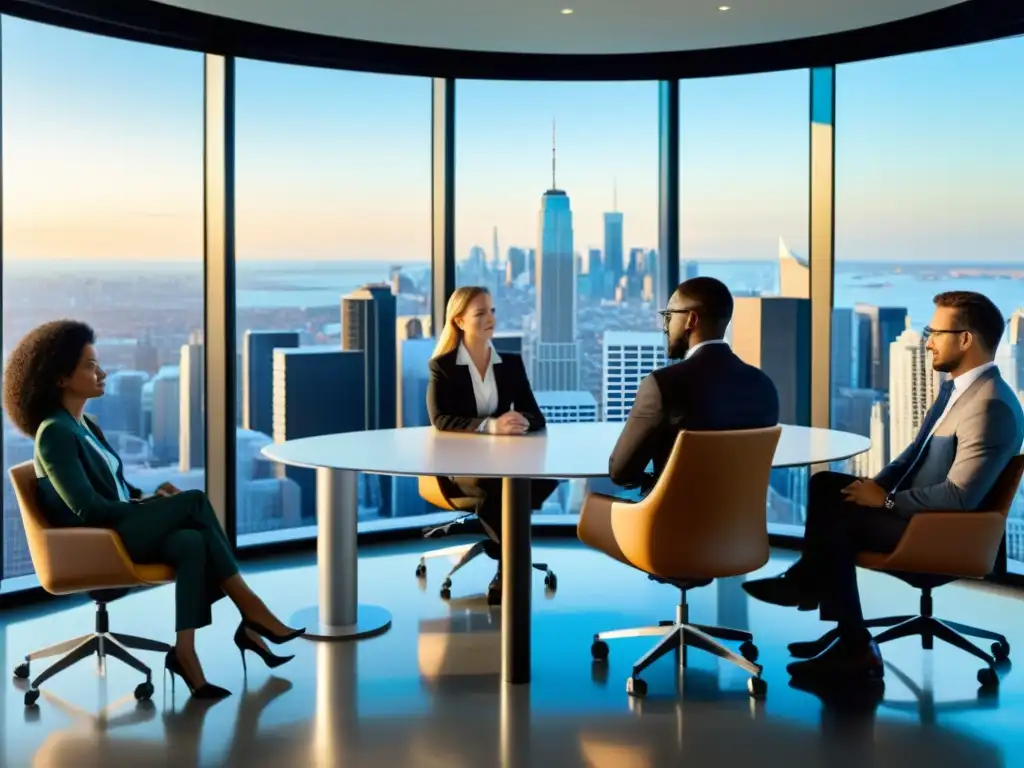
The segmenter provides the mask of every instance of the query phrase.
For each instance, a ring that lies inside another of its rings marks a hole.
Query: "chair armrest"
[[[887,570],[965,577],[982,578],[992,571],[1005,530],[1006,517],[998,512],[921,512],[912,517],[896,549],[877,567]]]
[[[647,548],[644,544],[644,534],[651,532],[648,522],[649,512],[645,504],[625,501],[615,496],[598,493],[589,493],[585,498],[580,513],[577,529],[578,537],[583,543],[620,561],[643,570],[649,557],[641,555]]]
[[[33,562],[41,585],[50,593],[61,594],[104,588],[132,586],[140,583],[131,561],[118,535],[108,528],[50,528],[42,531],[42,558],[33,553]]]

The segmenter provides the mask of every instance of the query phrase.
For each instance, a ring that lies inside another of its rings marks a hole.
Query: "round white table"
[[[438,431],[430,427],[354,432],[299,439],[265,447],[262,453],[275,462],[317,470],[317,496],[319,605],[302,610],[291,619],[292,626],[306,626],[310,637],[325,639],[360,638],[388,630],[392,618],[386,608],[358,604],[357,551],[357,473],[408,476],[456,476],[499,477],[503,479],[502,579],[502,641],[503,679],[514,684],[530,681],[531,593],[531,529],[530,478],[570,479],[607,477],[609,456],[624,425],[619,423],[550,424],[545,431],[516,437]],[[772,463],[775,468],[798,467],[843,460],[869,450],[870,439],[841,431],[785,425]]]

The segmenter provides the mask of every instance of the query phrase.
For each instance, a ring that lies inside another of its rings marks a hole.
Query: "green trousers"
[[[156,563],[169,565],[176,570],[176,632],[208,626],[212,620],[211,605],[225,595],[219,585],[239,571],[225,534],[205,494],[201,491],[189,490],[172,496],[151,498],[138,503],[135,510],[115,528],[132,560],[141,563]]]

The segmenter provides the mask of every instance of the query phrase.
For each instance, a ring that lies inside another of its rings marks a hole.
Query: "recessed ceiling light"
[[[560,12],[564,15],[570,15],[574,13],[574,10],[571,8],[563,8]]]
[[[731,6],[725,5],[720,5],[722,6],[718,6],[718,10],[721,11],[729,11],[731,8]]]

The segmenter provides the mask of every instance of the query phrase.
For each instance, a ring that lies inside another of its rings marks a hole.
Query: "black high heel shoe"
[[[244,627],[252,630],[268,641],[274,644],[282,644],[290,641],[305,634],[305,628],[295,629],[291,629],[283,635],[277,635],[259,623],[244,617],[242,617],[242,624]]]
[[[234,635],[234,643],[239,649],[243,665],[243,671],[247,674],[245,651],[251,651],[260,657],[267,667],[272,668],[278,667],[293,659],[295,655],[281,656],[275,655],[255,642],[246,632],[246,625],[244,621],[239,624]]]
[[[173,696],[174,680],[176,675],[182,678],[189,689],[192,698],[210,700],[221,699],[231,695],[231,691],[209,683],[204,683],[197,688],[193,682],[189,680],[182,665],[176,655],[175,649],[173,648],[167,652],[165,659],[165,671],[171,674],[172,697]]]

